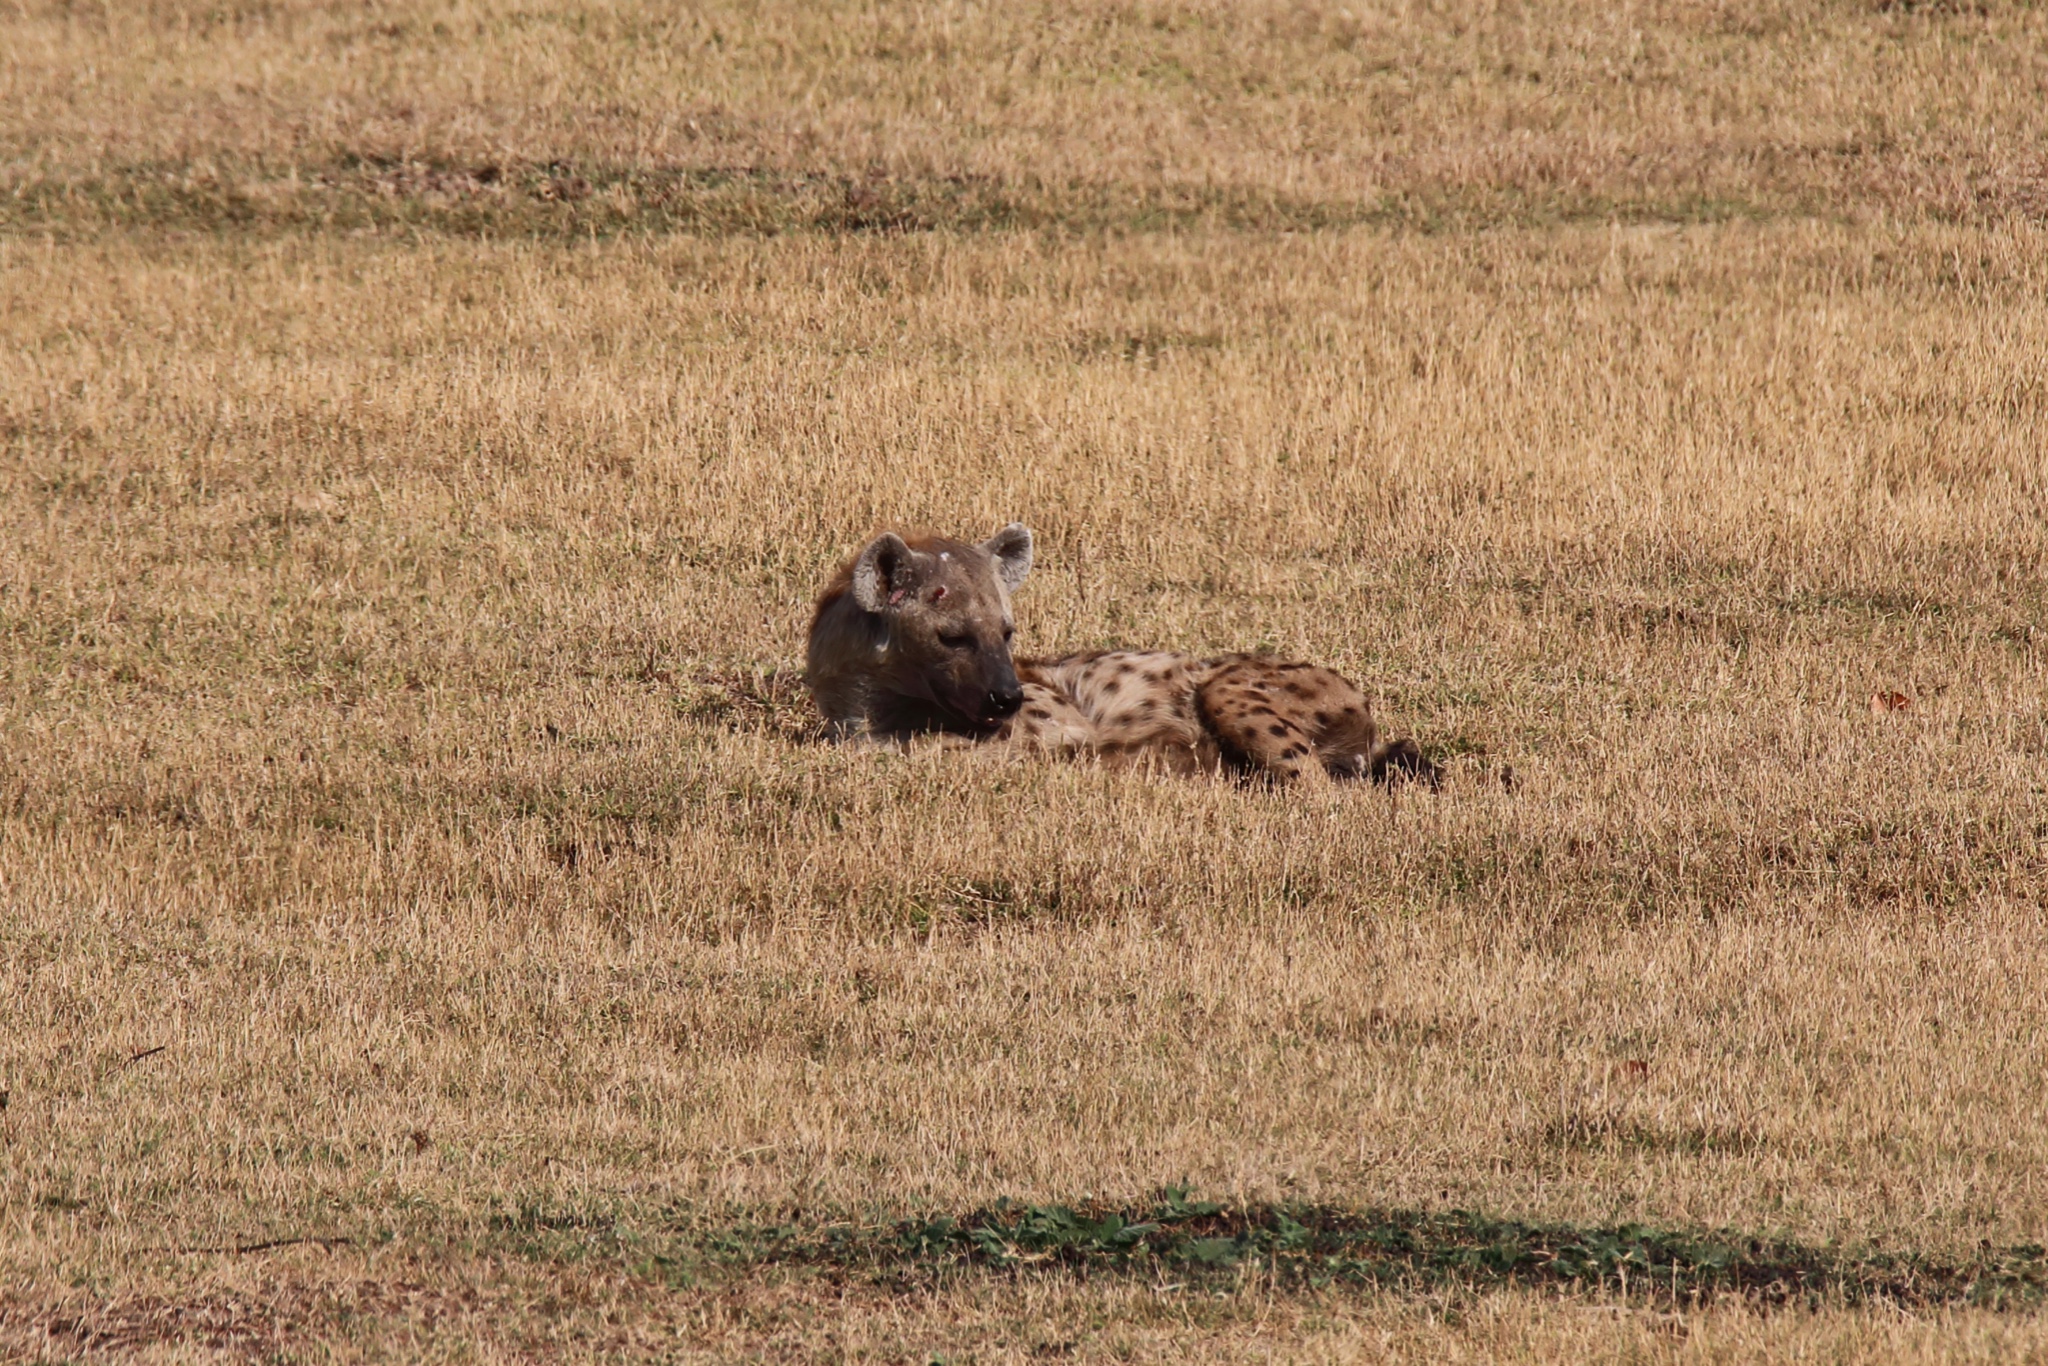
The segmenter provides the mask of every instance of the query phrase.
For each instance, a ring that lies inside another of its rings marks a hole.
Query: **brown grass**
[[[2037,112],[2048,94],[2048,22],[2034,5],[1899,2],[1451,6],[1149,0],[1119,4],[575,5],[8,0],[9,53],[0,71],[0,222],[49,231],[136,220],[208,229],[225,222],[305,227],[424,222],[441,229],[585,232],[637,225],[710,229],[1203,224],[1314,228],[1373,222],[1459,230],[1498,221],[1713,221],[1792,214],[1873,223],[1897,216],[1983,223],[2048,214],[2048,157]]]
[[[1020,1199],[1130,1201],[1183,1179],[1219,1199],[1485,1210],[1583,1224],[1631,1219],[1945,1255],[2048,1240],[2048,691],[2048,492],[2042,12],[2024,7],[939,7],[155,6],[0,6],[0,1353],[517,1358],[656,1354],[1497,1358],[2043,1355],[2038,1318],[1833,1307],[1809,1319],[1494,1292],[1436,1298],[971,1274],[920,1289],[797,1271],[668,1281],[614,1252],[535,1252],[505,1231],[508,1212],[562,1210],[634,1237],[674,1221],[871,1219]],[[1014,516],[1038,529],[1041,567],[1018,600],[1023,648],[1269,646],[1341,666],[1452,767],[1447,791],[1292,796],[962,755],[821,747],[793,678],[810,591],[877,524],[983,531]]]
[[[1444,1302],[1269,1294],[1255,1285],[1220,1293],[1190,1293],[1187,1288],[1033,1275],[998,1282],[972,1281],[910,1296],[860,1284],[735,1282],[684,1294],[593,1274],[582,1268],[438,1262],[431,1268],[328,1259],[309,1266],[218,1276],[229,1284],[188,1300],[132,1297],[97,1304],[61,1303],[22,1313],[0,1301],[0,1346],[74,1360],[279,1360],[313,1343],[338,1360],[605,1361],[962,1360],[1029,1363],[1151,1360],[1478,1363],[1899,1361],[2038,1362],[2047,1348],[2040,1320],[1961,1312],[1923,1316],[1829,1312],[1769,1317],[1722,1309],[1676,1314],[1503,1293]]]

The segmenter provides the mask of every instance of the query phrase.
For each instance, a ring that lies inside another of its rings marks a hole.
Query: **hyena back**
[[[1187,772],[1239,771],[1287,781],[1319,772],[1347,778],[1409,773],[1434,781],[1436,772],[1412,741],[1381,742],[1367,700],[1351,682],[1328,668],[1247,654],[1205,658],[1164,651],[1097,651],[1048,660],[1014,660],[1009,649],[1014,622],[1009,599],[1032,567],[1032,534],[1014,522],[978,545],[937,537],[878,536],[841,570],[819,599],[810,634],[806,680],[834,735],[900,739],[929,731]]]

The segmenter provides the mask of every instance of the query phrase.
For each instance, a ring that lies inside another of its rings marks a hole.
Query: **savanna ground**
[[[0,1356],[312,1359],[2002,1359],[2048,1356],[2048,699],[2048,13],[2007,3],[1209,4],[100,3],[0,0]],[[1040,566],[1019,598],[1023,647],[1273,648],[1341,666],[1450,768],[1446,789],[1280,792],[952,754],[823,747],[795,678],[810,591],[880,524],[979,534],[1014,516],[1038,530]]]

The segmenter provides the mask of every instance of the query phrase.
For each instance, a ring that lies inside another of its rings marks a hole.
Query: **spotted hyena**
[[[806,680],[834,736],[898,739],[931,732],[1194,772],[1225,770],[1292,779],[1324,771],[1336,777],[1437,776],[1413,741],[1381,742],[1367,700],[1351,682],[1328,668],[1245,653],[1203,658],[1168,651],[1108,650],[1043,660],[1013,658],[1011,597],[1033,566],[1030,530],[1014,522],[979,544],[932,536],[878,535],[838,572],[819,599],[809,637]]]

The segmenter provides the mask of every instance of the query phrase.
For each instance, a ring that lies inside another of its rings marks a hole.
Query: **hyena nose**
[[[1022,705],[1024,698],[1021,688],[1011,687],[992,690],[986,695],[989,715],[999,718],[1006,718],[1016,713]]]

